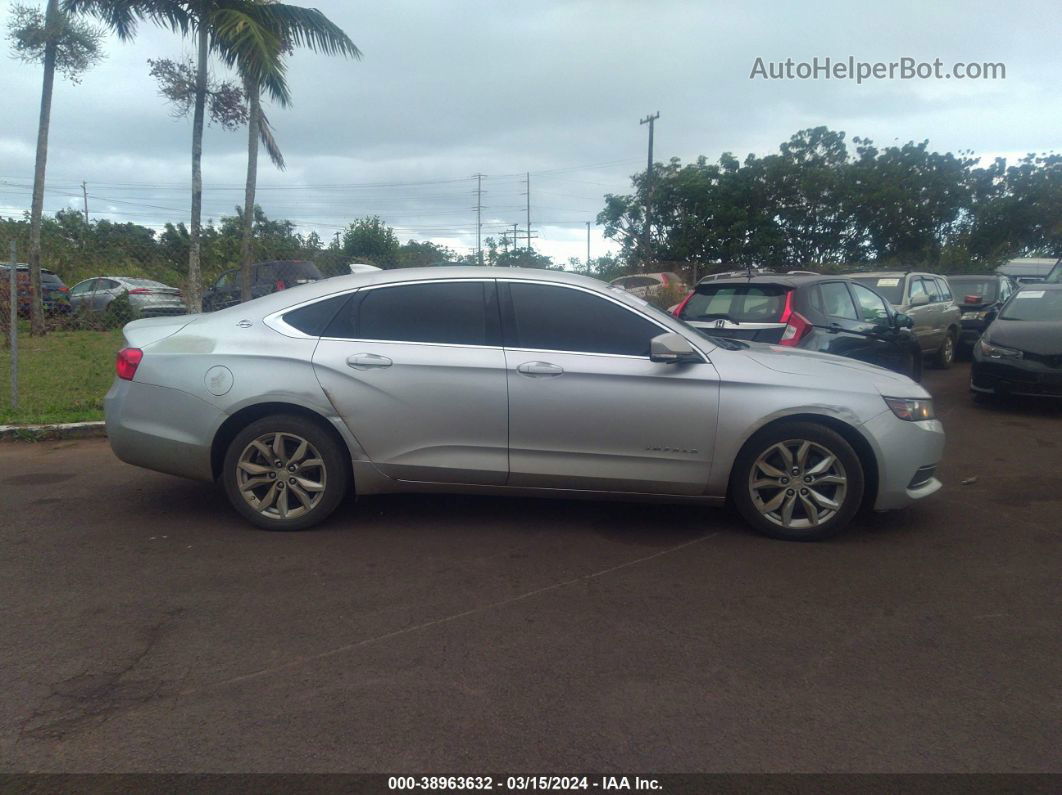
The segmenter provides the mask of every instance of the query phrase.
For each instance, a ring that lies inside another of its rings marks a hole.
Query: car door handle
[[[532,377],[542,377],[559,376],[564,372],[562,367],[546,362],[538,361],[521,363],[517,368],[519,373]]]
[[[349,356],[346,360],[347,366],[360,370],[390,367],[394,362],[388,357],[369,353],[359,353]]]

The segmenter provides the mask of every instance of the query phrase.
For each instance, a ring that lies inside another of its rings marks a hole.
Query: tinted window
[[[889,302],[897,305],[902,303],[903,289],[903,276],[875,276],[871,277],[861,276],[853,276],[853,281],[866,285],[882,295]]]
[[[717,284],[710,283],[698,287],[683,309],[681,318],[688,321],[723,319],[742,322],[778,322],[784,309],[787,288],[779,285],[765,284]]]
[[[999,289],[999,283],[997,279],[989,277],[964,277],[949,279],[952,287],[958,296],[960,302],[973,303],[987,303],[995,300]],[[1000,298],[1005,298],[1007,294],[1003,294]],[[974,300],[966,300],[971,296]]]
[[[347,310],[340,312],[328,329],[327,336],[377,340],[454,344],[488,345],[486,295],[484,282],[438,282],[371,289],[361,292]]]
[[[1004,309],[1000,317],[1007,320],[1024,321],[1062,321],[1062,290],[1053,289],[1041,290],[1027,288],[1017,292]]]
[[[853,301],[846,285],[842,282],[829,282],[815,288],[819,295],[821,310],[826,316],[843,318],[855,320],[858,316]]]
[[[98,281],[94,289],[99,291],[106,290],[110,290],[119,287],[119,282],[114,280],[101,278]]]
[[[282,316],[286,323],[304,333],[314,336],[320,336],[340,310],[343,305],[350,300],[352,294],[345,294],[318,301],[288,312]]]
[[[71,294],[83,294],[91,291],[96,280],[87,280],[77,285],[71,290]]]
[[[863,319],[872,323],[878,323],[889,320],[889,311],[884,299],[876,293],[861,284],[853,284],[852,287],[861,310]]]
[[[510,347],[640,356],[649,356],[650,339],[664,332],[661,328],[636,314],[604,298],[570,288],[531,284],[510,283],[510,291],[515,328],[511,330],[514,339],[506,340]]]

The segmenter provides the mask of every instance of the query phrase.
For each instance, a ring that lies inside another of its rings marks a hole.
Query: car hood
[[[777,372],[820,379],[826,384],[834,383],[840,386],[871,386],[883,395],[899,397],[930,397],[922,387],[906,376],[880,367],[844,357],[775,345],[750,343],[747,356],[758,364]]]
[[[1062,321],[1026,321],[997,318],[989,327],[985,333],[985,337],[989,342],[1039,355],[1055,355],[1062,354]]]

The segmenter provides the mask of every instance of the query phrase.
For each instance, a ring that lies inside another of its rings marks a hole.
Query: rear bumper
[[[212,481],[211,448],[213,438],[225,415],[213,406],[185,392],[116,378],[104,400],[107,435],[112,449],[118,458],[127,463],[170,474],[201,480]]]
[[[877,497],[873,507],[880,511],[902,508],[939,490],[943,484],[929,471],[938,465],[943,453],[945,438],[943,428],[939,420],[912,422],[897,419],[889,410],[867,422],[863,427],[876,447],[879,472]]]

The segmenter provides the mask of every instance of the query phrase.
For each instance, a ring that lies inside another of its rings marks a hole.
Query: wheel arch
[[[775,418],[756,429],[743,440],[734,459],[735,463],[751,442],[761,433],[782,424],[794,422],[807,422],[819,424],[836,432],[851,445],[864,469],[864,492],[860,508],[873,507],[876,501],[879,485],[879,465],[873,447],[863,434],[854,426],[833,416],[808,412],[801,412]],[[735,472],[732,464],[727,483],[727,499],[730,500],[730,493]]]
[[[330,421],[318,412],[297,404],[277,401],[269,401],[245,406],[228,417],[215,432],[211,447],[211,463],[212,475],[215,481],[221,476],[221,472],[228,446],[240,431],[251,423],[268,416],[276,414],[286,414],[302,417],[313,422],[332,437],[349,455],[350,449],[348,443]]]

